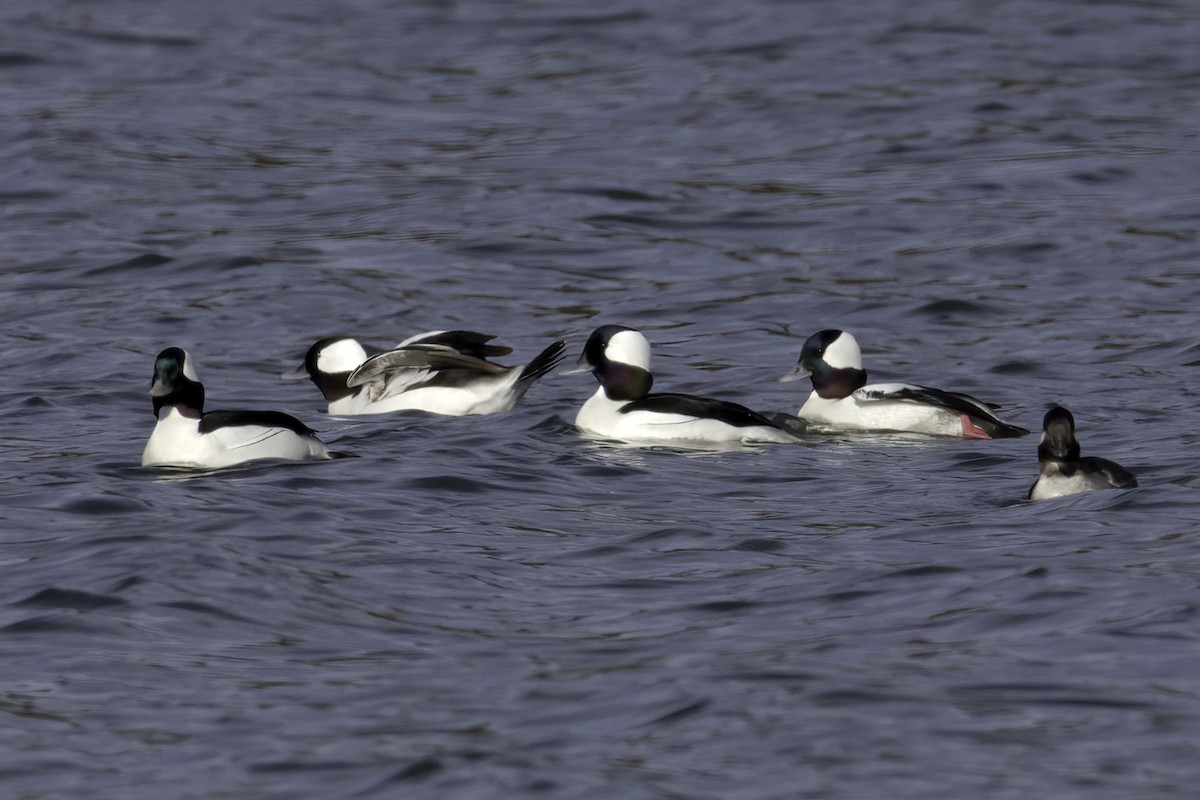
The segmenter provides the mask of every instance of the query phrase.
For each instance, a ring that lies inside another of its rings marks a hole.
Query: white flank
[[[222,428],[208,434],[199,433],[199,419],[183,415],[174,407],[164,407],[142,455],[142,466],[165,466],[208,469],[225,467],[249,461],[264,459],[304,460],[330,458],[326,446],[314,437],[300,435],[290,429],[256,425],[237,426]]]

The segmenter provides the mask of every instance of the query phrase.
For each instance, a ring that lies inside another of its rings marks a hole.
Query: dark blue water
[[[870,798],[1192,798],[1200,772],[1200,505],[1196,473],[1200,307],[1200,11],[1193,2],[799,2],[558,4],[525,2],[14,2],[0,6],[0,568],[0,795],[6,798]],[[610,321],[642,328],[655,346],[657,387],[726,397],[765,411],[795,411],[800,385],[777,383],[810,333],[831,326],[855,332],[874,380],[904,379],[979,394],[1031,429],[1052,401],[1074,410],[1084,452],[1116,459],[1139,474],[1140,488],[1030,504],[1022,500],[1036,473],[1036,437],[988,442],[828,435],[794,446],[707,453],[628,448],[585,440],[570,425],[593,380],[552,374],[515,411],[494,417],[329,419],[313,386],[279,381],[315,339],[341,331],[383,346],[421,330],[462,327],[496,333],[520,362],[561,336],[575,354],[593,327]],[[173,344],[194,354],[212,406],[277,408],[298,415],[353,458],[319,464],[252,466],[184,479],[137,466],[153,422],[147,391],[154,353]]]

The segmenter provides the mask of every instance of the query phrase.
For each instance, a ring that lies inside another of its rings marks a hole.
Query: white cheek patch
[[[184,377],[193,382],[199,382],[197,374],[194,368],[194,363],[193,359],[187,351],[184,351],[183,368],[183,373]]]
[[[355,339],[341,339],[323,348],[317,357],[317,368],[322,372],[332,374],[353,371],[366,360],[367,354],[361,345]]]
[[[836,339],[826,348],[823,358],[828,365],[836,369],[842,369],[849,368],[862,369],[861,351],[855,338],[850,333],[842,332],[840,336]]]
[[[608,360],[642,368],[649,371],[651,350],[649,343],[643,335],[636,331],[621,331],[610,338],[605,354]]]

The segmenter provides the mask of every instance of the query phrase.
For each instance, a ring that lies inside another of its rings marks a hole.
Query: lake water
[[[0,565],[0,795],[6,798],[738,798],[1194,798],[1200,774],[1200,503],[1196,465],[1200,403],[1200,9],[1191,0],[646,3],[420,2],[9,0],[0,7],[0,410]],[[344,332],[381,346],[426,329],[468,328],[497,334],[519,363],[560,337],[575,357],[592,328],[612,321],[641,328],[654,344],[658,388],[724,397],[764,411],[796,411],[805,388],[779,382],[811,332],[834,326],[857,334],[873,379],[903,379],[977,394],[1031,429],[1053,401],[1075,412],[1083,450],[1134,469],[1141,487],[1028,504],[1038,437],[984,441],[814,435],[801,444],[710,453],[639,449],[587,440],[571,424],[594,379],[552,373],[514,411],[493,417],[330,419],[311,384],[280,381],[316,338]],[[353,458],[318,464],[252,466],[184,479],[137,466],[153,422],[147,389],[155,353],[171,344],[191,350],[213,407],[274,408],[296,414]]]

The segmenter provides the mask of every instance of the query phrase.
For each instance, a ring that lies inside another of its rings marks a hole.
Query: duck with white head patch
[[[855,338],[847,332],[832,329],[818,332],[805,341],[796,369],[779,380],[789,381],[810,377],[814,390],[796,414],[799,418],[818,425],[841,430],[903,432],[986,439],[1028,435],[1028,430],[999,419],[991,406],[968,395],[904,383],[867,385],[867,372],[862,366],[861,351]]]
[[[145,466],[215,469],[261,459],[307,460],[333,457],[314,432],[294,417],[275,411],[204,411],[205,388],[198,380],[191,357],[183,349],[172,347],[162,351],[156,358],[150,391],[157,423],[145,447],[141,462]]]
[[[576,416],[575,423],[581,430],[604,437],[636,444],[671,443],[707,444],[716,443],[796,443],[798,439],[774,421],[741,405],[721,400],[675,393],[649,393],[654,379],[650,372],[650,345],[642,333],[622,325],[604,325],[592,333],[573,372],[593,372],[600,385],[595,394],[586,401]]]
[[[1039,476],[1029,491],[1028,499],[1040,500],[1100,489],[1133,488],[1138,485],[1134,474],[1113,461],[1096,457],[1081,457],[1079,445],[1075,437],[1074,416],[1065,408],[1055,405],[1044,415],[1043,432],[1038,448]]]
[[[510,347],[488,344],[495,337],[469,331],[433,331],[412,336],[389,351],[368,347],[349,337],[329,337],[312,344],[305,357],[304,368],[327,400],[329,414],[346,416],[412,410],[454,416],[487,414],[510,410],[520,402],[533,383],[551,371],[560,361],[566,345],[560,341],[552,343],[526,365],[509,367],[487,360],[513,352]]]

